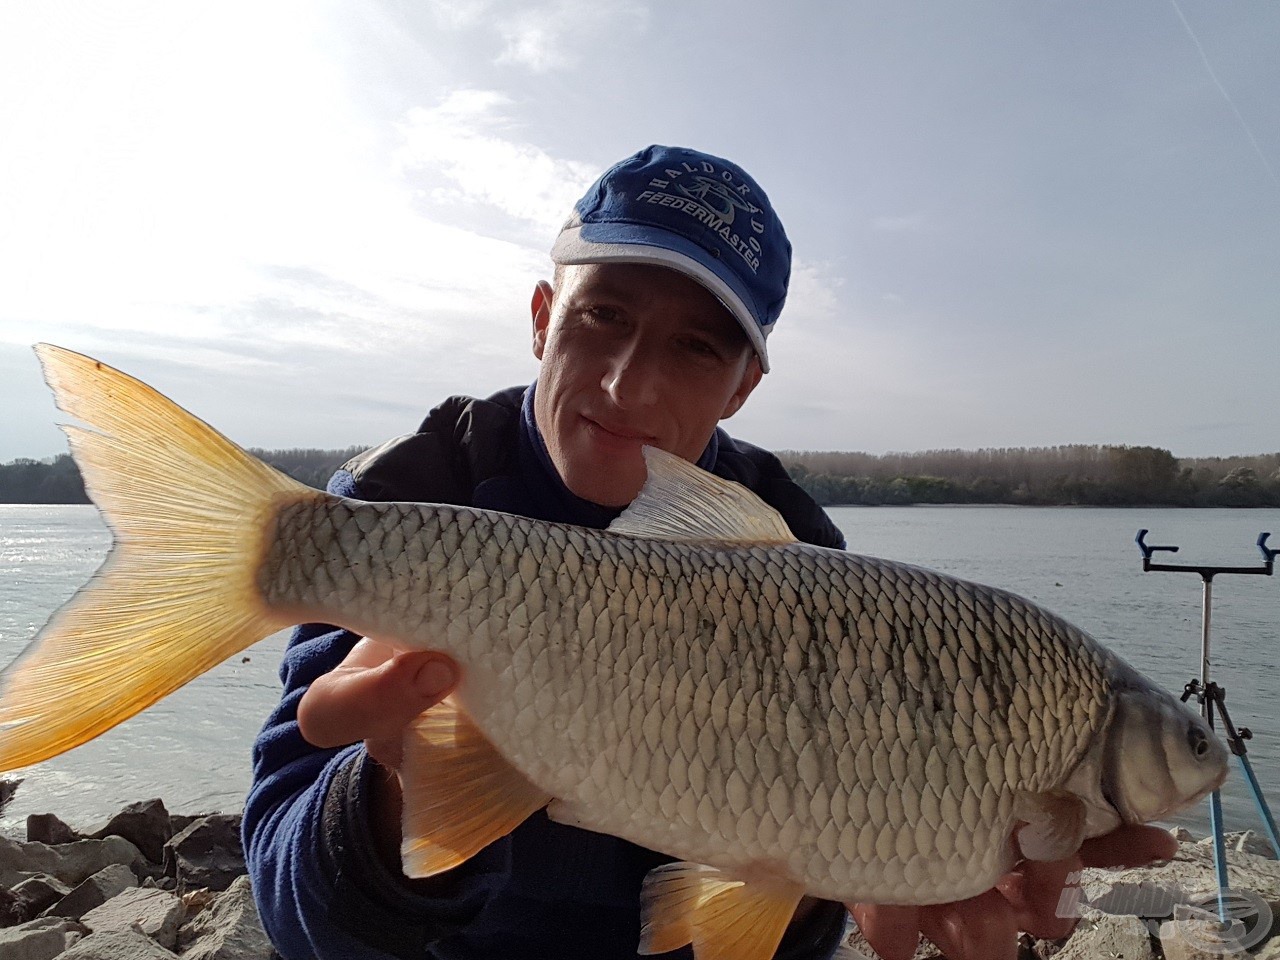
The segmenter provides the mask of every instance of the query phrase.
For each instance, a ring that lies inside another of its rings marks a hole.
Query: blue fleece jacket
[[[670,858],[619,839],[552,822],[541,812],[458,868],[431,879],[410,881],[389,871],[376,855],[368,820],[369,782],[379,771],[360,745],[324,750],[302,739],[296,719],[298,702],[312,681],[340,664],[358,637],[327,625],[305,624],[295,629],[280,669],[284,695],[254,745],[254,784],[246,802],[243,827],[247,860],[261,917],[278,951],[287,960],[488,960],[609,960],[635,957],[639,936],[639,891],[645,873]],[[618,513],[578,499],[566,489],[553,467],[532,419],[533,385],[526,390],[508,433],[470,438],[470,442],[516,444],[510,472],[483,479],[472,491],[472,505],[546,520],[602,528]],[[789,930],[777,955],[782,960],[829,958],[838,945],[846,914],[838,904],[825,904],[805,922]],[[736,443],[719,430],[698,462],[706,469],[721,473],[721,446]],[[330,480],[330,493],[361,499],[359,481],[343,469]],[[823,545],[844,546],[828,520]],[[688,947],[664,957],[691,957]]]

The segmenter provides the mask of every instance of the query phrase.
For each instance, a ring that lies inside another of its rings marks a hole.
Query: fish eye
[[[1188,728],[1187,738],[1189,747],[1196,758],[1202,758],[1210,752],[1210,746],[1207,734],[1199,727],[1193,726]]]

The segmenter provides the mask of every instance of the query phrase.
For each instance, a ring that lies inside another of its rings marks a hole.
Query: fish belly
[[[269,601],[410,649],[444,649],[463,664],[463,680],[456,697],[500,754],[557,802],[552,815],[685,859],[746,873],[761,870],[798,881],[812,894],[834,899],[916,903],[956,900],[986,890],[1012,863],[1013,805],[1018,792],[1042,793],[1064,783],[1109,716],[1108,654],[1077,629],[1021,598],[910,566],[797,544],[779,547],[637,539],[464,508],[334,501],[285,508],[258,582]]]

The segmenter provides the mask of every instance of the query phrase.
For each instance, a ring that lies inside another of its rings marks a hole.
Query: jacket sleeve
[[[391,873],[374,853],[367,813],[369,783],[377,768],[359,744],[335,749],[319,749],[304,741],[297,723],[297,705],[313,680],[337,666],[360,638],[350,632],[317,623],[296,627],[280,668],[284,694],[254,744],[252,786],[246,801],[242,828],[246,860],[262,923],[284,960],[382,960],[386,958],[420,959],[428,945],[468,924],[509,871],[509,847],[500,840],[460,867],[440,877],[413,881]],[[357,492],[351,475],[341,470],[330,484],[330,492],[348,496]]]

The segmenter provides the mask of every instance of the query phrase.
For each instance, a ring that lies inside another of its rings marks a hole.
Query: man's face
[[[638,494],[646,475],[640,447],[650,444],[694,462],[702,454],[719,420],[735,414],[762,377],[759,363],[739,325],[714,295],[692,279],[664,267],[635,264],[594,264],[562,267],[558,291],[540,283],[533,296],[533,352],[542,361],[535,398],[535,417],[553,462],[569,489],[578,496],[605,506],[625,506]]]

